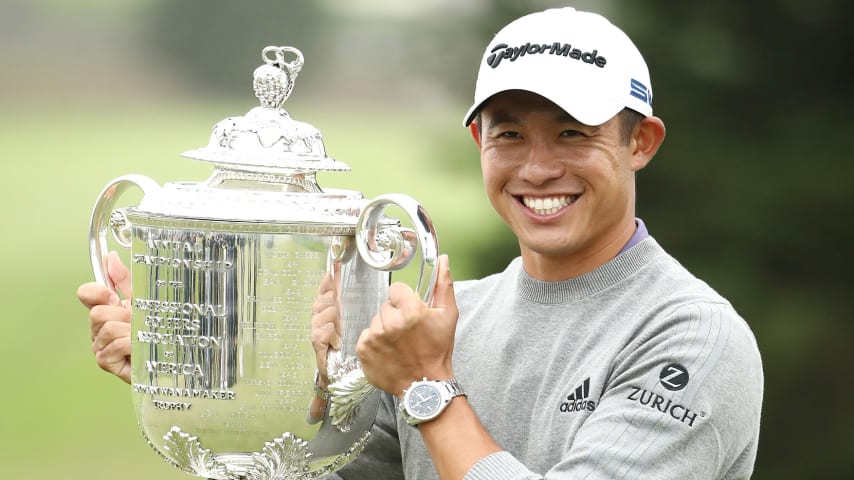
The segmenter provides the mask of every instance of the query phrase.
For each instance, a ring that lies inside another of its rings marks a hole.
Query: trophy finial
[[[304,63],[304,58],[300,50],[293,47],[283,46],[279,47],[269,46],[262,50],[262,58],[265,64],[257,68],[253,74],[253,86],[255,94],[262,106],[270,108],[279,108],[284,101],[288,98],[293,88],[295,79],[301,70]],[[296,57],[290,62],[285,62],[285,56],[288,52]]]
[[[347,165],[327,156],[321,132],[312,125],[294,120],[282,105],[292,92],[295,79],[304,65],[304,56],[297,48],[286,46],[268,46],[262,50],[263,65],[255,69],[253,87],[260,104],[251,109],[246,115],[229,117],[217,123],[214,127],[207,146],[183,152],[184,157],[213,162],[218,166],[217,172],[236,169],[242,171],[262,169],[267,172],[273,169],[284,175],[292,175],[294,171],[302,175],[312,172],[325,171],[346,171],[350,169]],[[311,191],[319,189],[315,184]]]

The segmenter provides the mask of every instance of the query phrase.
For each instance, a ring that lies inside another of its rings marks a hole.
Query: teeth
[[[558,196],[554,197],[541,198],[523,197],[522,200],[525,205],[539,215],[548,215],[556,212],[565,206],[573,202],[577,199],[577,196]]]

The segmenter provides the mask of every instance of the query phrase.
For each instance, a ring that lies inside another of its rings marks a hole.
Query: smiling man
[[[387,301],[360,339],[358,352],[369,381],[389,393],[376,428],[383,433],[365,455],[339,474],[344,478],[395,478],[402,473],[408,479],[614,479],[618,478],[739,479],[750,477],[756,455],[763,388],[762,362],[751,330],[725,299],[682,267],[649,234],[643,222],[635,216],[635,173],[649,164],[665,137],[664,123],[652,114],[651,82],[644,58],[626,35],[602,16],[564,8],[531,14],[508,24],[487,46],[480,65],[474,102],[463,120],[479,149],[485,189],[493,207],[518,238],[521,254],[505,271],[481,280],[452,284],[447,258],[442,258],[435,301],[428,307],[405,285],[393,284]],[[402,472],[388,454],[400,445]]]

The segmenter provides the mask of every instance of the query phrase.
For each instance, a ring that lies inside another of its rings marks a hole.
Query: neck
[[[538,280],[549,282],[562,281],[580,276],[592,271],[616,257],[632,237],[637,228],[634,217],[621,222],[604,241],[600,241],[591,248],[574,250],[565,254],[543,254],[523,248],[521,253],[524,269],[532,277]]]

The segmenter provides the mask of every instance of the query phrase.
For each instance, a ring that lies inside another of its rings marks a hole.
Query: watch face
[[[407,404],[407,409],[411,415],[417,418],[424,419],[430,418],[434,413],[438,411],[441,404],[441,394],[435,386],[427,384],[423,384],[417,386],[409,392]]]

